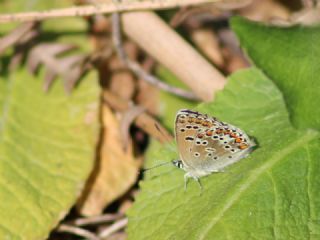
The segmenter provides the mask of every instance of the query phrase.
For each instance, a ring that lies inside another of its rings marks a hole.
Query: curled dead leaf
[[[69,44],[55,43],[41,43],[32,48],[28,57],[27,64],[28,70],[34,74],[39,68],[42,63],[45,67],[45,75],[44,90],[47,91],[55,79],[55,78],[59,76],[63,79],[64,83],[65,90],[69,93],[81,77],[88,69],[84,67],[88,58],[85,54],[77,54],[66,56],[60,57],[60,55],[76,48],[75,46]]]
[[[19,43],[19,42],[23,41],[28,33],[33,32],[33,28],[37,27],[35,22],[28,22],[23,24],[22,24],[16,28],[8,34],[0,39],[0,55],[8,48]]]
[[[102,118],[104,127],[100,152],[100,156],[96,167],[87,185],[87,188],[83,196],[80,200],[78,206],[80,213],[86,216],[100,215],[105,207],[128,191],[132,185],[136,182],[136,180],[141,162],[134,156],[131,142],[129,142],[127,150],[124,150],[120,131],[119,122],[107,105],[103,104],[102,111]]]
[[[125,112],[122,119],[120,129],[123,141],[123,145],[125,152],[128,147],[128,145],[130,141],[130,135],[129,137],[130,131],[130,127],[131,125],[137,117],[145,111],[145,110],[143,107],[139,106],[133,106]]]

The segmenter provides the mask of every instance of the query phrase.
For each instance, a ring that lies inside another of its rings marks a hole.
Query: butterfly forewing
[[[180,110],[176,117],[175,131],[178,148],[181,159],[187,168],[193,169],[201,175],[205,175],[211,172],[218,171],[246,156],[250,151],[254,145],[252,141],[242,130],[231,125],[220,121],[209,116],[188,110]]]
[[[190,119],[188,114],[181,111],[180,110],[177,114],[175,124],[175,135],[179,153],[180,155],[180,159],[184,161],[183,159],[190,159],[194,142],[195,136],[197,133],[197,129],[194,129],[190,123],[189,124]]]

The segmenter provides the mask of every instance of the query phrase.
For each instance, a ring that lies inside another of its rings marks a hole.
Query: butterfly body
[[[221,172],[225,167],[234,163],[247,156],[252,150],[255,144],[244,131],[230,124],[222,122],[215,118],[200,113],[185,109],[183,109],[177,112],[175,123],[175,135],[181,160],[172,161],[174,165],[186,171],[185,178],[185,188],[188,178],[192,178],[199,182],[199,178],[210,174],[214,172]]]

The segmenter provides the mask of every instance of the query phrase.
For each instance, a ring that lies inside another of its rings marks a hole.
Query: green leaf
[[[89,74],[73,92],[68,97],[63,88],[61,82],[57,82],[48,93],[43,93],[42,86],[43,73],[38,77],[32,76],[24,68],[6,75],[1,75],[0,80],[0,154],[1,158],[0,165],[0,239],[45,239],[50,231],[69,210],[82,190],[85,181],[92,168],[94,157],[94,150],[98,132],[97,111],[99,93],[95,74]]]
[[[256,66],[264,72],[272,79],[282,92],[291,117],[295,126],[302,128],[309,128],[320,129],[320,111],[318,98],[320,91],[320,68],[318,64],[318,60],[320,56],[320,45],[318,44],[320,39],[320,26],[309,27],[303,26],[281,27],[271,26],[247,20],[240,17],[236,17],[231,20],[233,30],[235,31],[243,47]]]
[[[197,109],[202,112],[207,113],[241,128],[256,139],[258,147],[250,156],[225,169],[224,173],[212,174],[201,179],[204,189],[201,196],[199,187],[195,181],[190,180],[186,193],[183,188],[183,171],[172,166],[163,167],[156,169],[148,175],[147,180],[141,182],[142,190],[129,214],[129,225],[127,231],[130,240],[157,239],[267,239],[316,239],[320,237],[320,192],[318,188],[320,181],[320,166],[319,135],[317,131],[305,130],[297,130],[291,126],[281,92],[276,87],[270,80],[257,69],[251,69],[234,74],[223,91],[218,94],[214,103],[202,105]],[[178,157],[177,153],[172,151],[168,146],[161,149],[155,149],[150,153],[148,166],[156,163],[169,161]]]
[[[47,1],[36,0],[32,1],[17,0],[13,1],[7,0],[1,0],[0,3],[1,6],[0,13],[4,14],[5,13],[10,13],[19,12],[48,10],[57,8],[70,7],[72,6],[72,2],[68,1],[59,0]]]
[[[41,69],[40,73],[36,76],[29,74],[24,66],[14,71],[6,69],[8,60],[11,56],[9,50],[7,55],[1,59],[0,92],[0,213],[0,239],[17,240],[24,239],[33,240],[46,239],[50,232],[67,213],[74,204],[84,186],[86,180],[92,169],[95,155],[95,149],[99,131],[98,121],[99,89],[97,81],[97,73],[89,72],[69,95],[64,90],[61,79],[57,79],[48,93],[43,93],[43,85],[46,66]],[[43,30],[41,38],[48,42],[60,41],[79,46],[79,52],[83,53],[91,47],[85,35],[86,23],[83,19],[75,19],[50,20],[43,23]],[[50,9],[52,4],[63,3],[59,1],[35,1],[36,9]],[[1,5],[8,2],[8,7],[20,6],[22,10],[31,5],[23,4],[20,0],[14,3],[3,1]]]

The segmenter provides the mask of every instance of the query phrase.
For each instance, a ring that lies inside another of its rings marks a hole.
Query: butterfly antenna
[[[149,168],[142,169],[142,172],[145,172],[150,170],[156,168],[160,167],[164,165],[171,164],[171,162],[165,162],[151,167]]]
[[[155,128],[157,129],[166,141],[166,142],[170,143],[171,147],[173,147],[172,142],[171,135],[165,133],[160,126],[156,123],[154,123]],[[158,164],[149,168],[142,169],[141,172],[145,172],[153,169],[156,168],[169,164],[171,164],[171,160],[170,162],[166,162]]]
[[[160,132],[163,137],[167,142],[171,142],[172,140],[171,135],[169,133],[165,133],[163,129],[157,124],[159,123],[154,123],[155,127],[158,131],[159,132]]]

